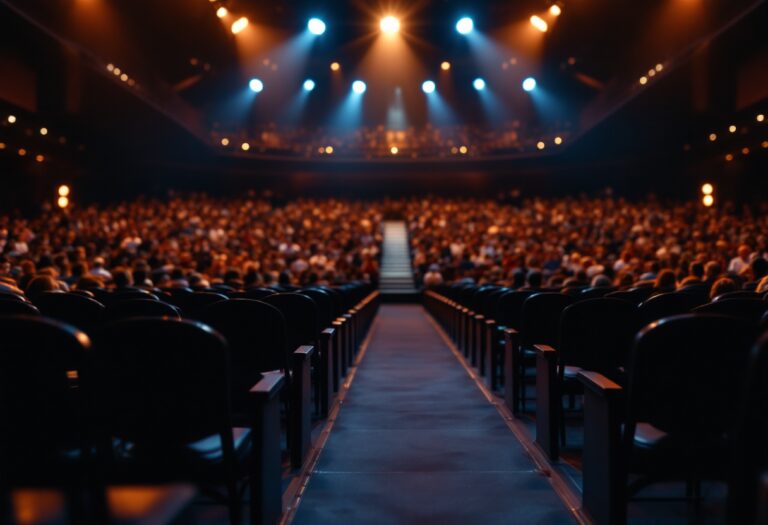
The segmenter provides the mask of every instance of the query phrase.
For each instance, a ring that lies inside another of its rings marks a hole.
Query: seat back
[[[282,293],[263,298],[264,302],[277,308],[284,315],[287,331],[287,341],[289,353],[293,351],[300,346],[311,344],[315,344],[319,335],[319,327],[316,303],[308,296],[297,293]]]
[[[701,304],[700,299],[695,294],[668,293],[664,293],[652,297],[641,304],[637,311],[636,318],[637,316],[636,328],[639,330],[654,321],[667,317],[688,313]]]
[[[543,292],[530,295],[523,305],[522,316],[520,328],[521,336],[521,344],[526,347],[530,347],[536,344],[546,344],[554,347],[558,344],[560,319],[564,309],[576,302],[576,297],[556,292]]]
[[[84,446],[84,413],[80,387],[86,356],[92,346],[89,337],[72,326],[51,319],[27,316],[2,316],[0,321],[0,417],[3,423],[0,427],[0,462],[13,471],[26,461],[45,462],[49,460],[55,461],[58,454]]]
[[[604,287],[593,287],[587,288],[581,291],[578,295],[579,300],[584,300],[588,299],[601,298],[612,292],[616,291],[616,288],[611,286],[606,286]]]
[[[216,434],[231,444],[230,385],[228,347],[222,336],[204,324],[186,320],[151,318],[132,318],[108,324],[95,336],[95,347],[89,367],[96,421],[104,436],[124,440],[146,450],[173,449]]]
[[[176,319],[181,318],[179,309],[172,305],[155,300],[143,299],[130,299],[132,300],[121,301],[109,306],[106,311],[106,316],[107,320],[111,320],[126,319],[132,317],[166,317]]]
[[[498,287],[486,295],[483,301],[481,312],[486,317],[494,320],[497,312],[497,306],[500,299],[503,294],[509,291],[509,288],[503,287]]]
[[[274,370],[288,370],[288,350],[286,338],[286,324],[284,316],[278,309],[264,302],[248,299],[233,299],[212,304],[206,307],[199,319],[213,328],[225,337],[229,345],[232,374],[232,382],[233,392],[247,392],[261,377],[261,373]]]
[[[762,299],[761,295],[753,291],[741,290],[736,291],[728,292],[719,295],[713,299],[713,302],[716,302],[729,299]]]
[[[8,300],[0,296],[0,316],[20,315],[37,316],[41,315],[38,309],[31,303],[14,299]]]
[[[706,314],[686,314],[663,319],[645,327],[636,337],[627,369],[628,412],[627,416],[628,434],[632,435],[636,422],[646,422],[671,435],[685,436],[690,447],[695,447],[697,443],[717,442],[729,431],[737,408],[740,388],[750,348],[756,333],[755,328],[743,320],[726,316]]]
[[[698,307],[693,310],[696,313],[706,313],[724,315],[740,318],[752,323],[757,324],[768,309],[768,302],[758,299],[750,299],[740,298],[738,299],[724,299],[706,304]]]
[[[732,442],[732,458],[729,476],[728,505],[728,523],[732,525],[757,523],[755,515],[759,492],[760,475],[768,470],[768,392],[768,334],[764,334],[752,350],[743,378],[742,396]]]
[[[645,291],[641,289],[634,290],[622,290],[610,292],[604,296],[606,298],[623,300],[631,303],[635,305],[641,304],[648,296]]]
[[[221,301],[225,301],[229,298],[221,293],[206,291],[202,291],[178,297],[178,303],[176,306],[180,308],[182,313],[185,318],[198,319],[207,306]]]
[[[90,333],[103,322],[105,311],[104,305],[94,299],[79,294],[47,292],[38,296],[35,300],[35,304],[43,315],[68,323]]]
[[[525,300],[536,292],[532,291],[511,291],[502,295],[499,299],[496,306],[496,319],[499,325],[519,329],[521,321],[523,306]]]
[[[312,299],[316,303],[317,309],[319,326],[320,330],[330,327],[332,322],[335,318],[334,313],[334,306],[333,301],[328,292],[320,289],[312,288],[300,290],[300,293]]]
[[[473,295],[472,295],[470,307],[476,314],[483,314],[483,309],[486,297],[491,293],[498,289],[498,287],[493,285],[484,285],[477,289]]]
[[[561,376],[565,366],[574,366],[601,373],[609,377],[616,378],[620,367],[624,366],[635,331],[635,317],[636,307],[627,301],[609,298],[600,298],[576,302],[563,310],[560,321],[558,351]]]

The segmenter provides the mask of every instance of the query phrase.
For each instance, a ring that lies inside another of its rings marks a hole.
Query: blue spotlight
[[[311,18],[308,22],[308,30],[313,34],[318,36],[323,34],[326,30],[326,24],[321,19],[317,18]]]
[[[463,17],[457,22],[456,27],[457,32],[463,35],[466,35],[472,32],[474,28],[474,24],[472,19],[468,17]]]
[[[527,92],[531,92],[532,91],[536,88],[537,84],[536,80],[532,77],[528,77],[523,81],[522,85],[523,89]]]
[[[264,84],[261,80],[257,78],[254,78],[250,80],[249,85],[250,88],[253,92],[258,93],[262,92],[264,88]]]
[[[422,85],[422,89],[424,93],[429,94],[434,93],[436,89],[436,85],[434,81],[430,80],[426,80],[428,81],[424,81]]]
[[[473,86],[477,91],[481,91],[485,89],[486,85],[486,83],[484,79],[480,78],[476,78],[473,82]]]
[[[367,88],[366,83],[360,80],[357,80],[352,83],[352,89],[354,93],[359,95],[364,93],[365,92]]]
[[[308,92],[309,92],[313,91],[316,85],[315,81],[311,79],[308,79],[304,81],[303,85],[303,89]]]

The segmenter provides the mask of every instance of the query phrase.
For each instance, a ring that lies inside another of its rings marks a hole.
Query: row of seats
[[[326,418],[342,380],[378,310],[379,295],[369,284],[353,283],[345,286],[298,289],[257,289],[238,291],[224,288],[195,291],[188,289],[69,292],[46,292],[30,298],[2,293],[0,299],[0,410],[4,428],[0,442],[0,513],[12,524],[11,491],[25,487],[58,487],[67,491],[72,522],[106,523],[110,511],[104,497],[106,486],[184,482],[225,488],[216,496],[229,506],[230,523],[242,523],[243,490],[249,487],[250,523],[278,523],[282,512],[282,428],[291,468],[301,469],[311,446],[312,416]]]
[[[544,291],[523,290],[515,291],[499,286],[458,284],[425,291],[425,304],[473,366],[484,376],[490,389],[501,391],[510,410],[519,417],[526,409],[526,381],[535,380],[536,443],[555,462],[565,444],[565,398],[573,410],[575,396],[583,396],[583,507],[596,523],[625,524],[628,501],[640,489],[659,480],[684,480],[695,497],[703,479],[728,480],[730,521],[741,524],[756,523],[758,494],[761,482],[765,506],[765,479],[759,477],[768,474],[768,390],[768,336],[758,337],[768,329],[768,299],[747,291],[722,295],[710,302],[696,288],[666,292],[643,286],[625,291],[599,289]]]

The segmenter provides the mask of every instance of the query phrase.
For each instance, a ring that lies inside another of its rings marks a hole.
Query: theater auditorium
[[[0,525],[768,525],[768,1],[747,0],[0,0]]]

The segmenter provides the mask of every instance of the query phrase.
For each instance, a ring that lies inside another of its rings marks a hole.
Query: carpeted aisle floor
[[[443,341],[419,305],[383,305],[376,330],[299,506],[293,523],[304,525],[333,524],[469,524],[562,524],[576,522],[546,479],[534,470],[534,465],[494,407],[488,402]]]

